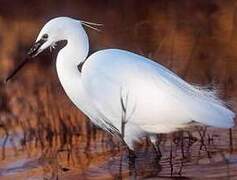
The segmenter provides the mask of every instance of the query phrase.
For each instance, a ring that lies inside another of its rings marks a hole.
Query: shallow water
[[[44,146],[39,146],[35,140],[29,141],[24,144],[16,142],[23,140],[16,136],[14,147],[9,142],[5,143],[5,154],[1,161],[0,168],[0,175],[1,179],[13,179],[17,177],[19,179],[58,179],[125,179],[129,178],[136,179],[209,179],[237,179],[237,138],[236,129],[231,130],[223,130],[211,128],[195,127],[188,131],[179,132],[160,136],[159,146],[162,156],[158,155],[148,141],[144,139],[139,142],[136,147],[136,157],[134,162],[129,161],[126,149],[116,138],[112,138],[102,131],[94,128],[82,135],[63,136],[67,139],[62,145],[62,136],[58,135],[52,136],[50,140],[46,138],[43,141],[45,142]],[[3,151],[3,144],[1,144],[1,151]]]

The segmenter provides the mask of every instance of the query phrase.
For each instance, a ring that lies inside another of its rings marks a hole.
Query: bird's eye
[[[48,38],[48,34],[44,34],[42,37],[42,39],[47,39]]]

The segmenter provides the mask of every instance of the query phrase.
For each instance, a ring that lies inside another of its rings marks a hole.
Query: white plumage
[[[234,118],[235,114],[225,106],[223,102],[212,92],[191,85],[163,66],[142,56],[124,50],[114,49],[108,49],[99,51],[91,55],[87,59],[89,47],[88,38],[82,26],[80,21],[70,18],[64,17],[60,17],[51,20],[45,25],[39,34],[37,41],[41,39],[44,34],[48,35],[47,41],[39,48],[38,52],[42,51],[56,42],[60,40],[67,40],[67,45],[59,52],[56,63],[57,71],[60,81],[66,93],[75,105],[80,109],[98,126],[113,133],[116,132],[122,133],[122,125],[121,121],[124,120],[124,140],[132,150],[133,148],[133,141],[144,135],[151,135],[155,133],[168,133],[187,126],[192,121],[220,128],[231,128],[234,124]],[[80,72],[77,67],[82,61],[84,63]]]

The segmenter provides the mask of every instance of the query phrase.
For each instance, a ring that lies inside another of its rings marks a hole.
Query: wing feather
[[[123,109],[121,105],[121,88],[128,98],[127,109],[129,116],[129,123],[136,125],[147,132],[157,133],[170,132],[183,127],[190,122],[193,121],[217,127],[229,128],[235,125],[233,121],[235,114],[225,106],[225,105],[216,95],[213,91],[206,90],[202,88],[191,85],[163,66],[152,61],[142,56],[131,53],[127,51],[111,49],[96,52],[90,56],[84,65],[82,76],[84,85],[93,103],[101,114],[112,124],[119,130],[121,129],[121,120]]]

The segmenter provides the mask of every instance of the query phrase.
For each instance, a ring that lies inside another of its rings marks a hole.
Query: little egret
[[[67,41],[66,46],[61,49],[57,55],[56,66],[58,77],[66,93],[73,103],[84,113],[85,113],[94,124],[114,135],[118,135],[127,145],[130,150],[134,150],[133,143],[140,138],[146,136],[150,137],[154,144],[154,135],[158,133],[167,133],[187,127],[194,122],[219,128],[230,128],[234,126],[234,121],[235,113],[228,109],[223,101],[218,98],[213,91],[207,90],[203,88],[191,85],[163,66],[145,57],[125,50],[115,49],[108,49],[97,51],[88,57],[89,45],[88,37],[82,25],[96,29],[97,24],[78,20],[67,17],[58,17],[47,22],[41,30],[33,46],[28,53],[28,57],[7,79],[9,79],[30,59],[49,47],[54,47],[56,43],[63,40]]]

